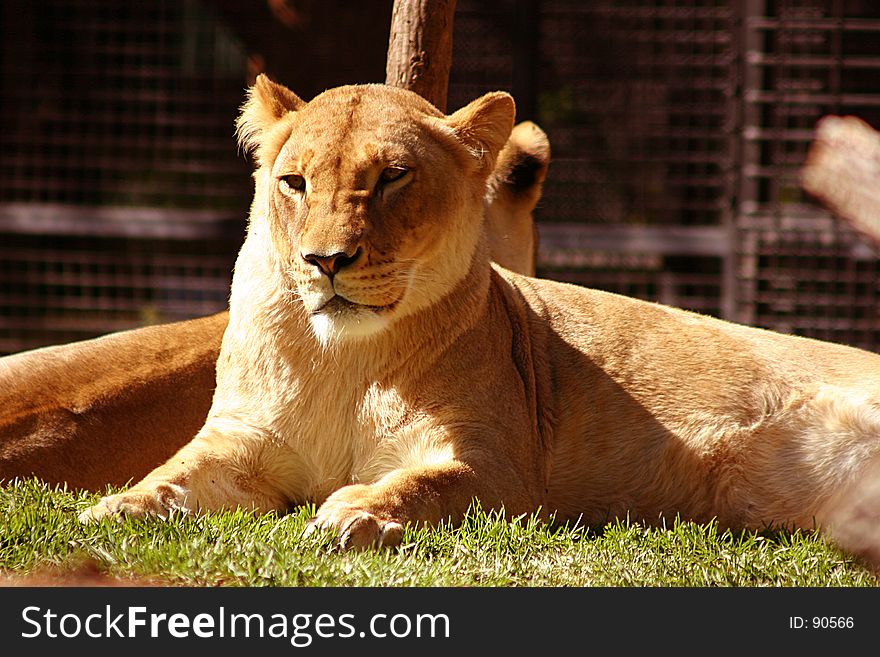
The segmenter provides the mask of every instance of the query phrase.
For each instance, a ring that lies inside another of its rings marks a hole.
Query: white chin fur
[[[386,317],[371,313],[361,313],[357,317],[333,315],[321,313],[310,316],[310,321],[313,332],[323,346],[327,346],[335,342],[343,340],[366,338],[378,334],[388,326],[390,320]]]

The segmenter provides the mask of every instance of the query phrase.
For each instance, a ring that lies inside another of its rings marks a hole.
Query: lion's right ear
[[[306,103],[293,93],[290,89],[272,81],[265,74],[260,74],[253,85],[248,91],[248,95],[236,124],[238,141],[241,147],[248,152],[254,151],[261,144],[261,137],[287,113],[296,111],[303,107]]]
[[[446,118],[446,122],[452,129],[458,138],[478,161],[484,174],[488,174],[494,168],[496,158],[511,133],[516,113],[514,99],[506,92],[491,92],[473,101]]]

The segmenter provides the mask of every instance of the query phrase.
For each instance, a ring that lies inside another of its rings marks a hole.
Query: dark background
[[[517,99],[519,118],[536,120],[549,134],[554,156],[537,216],[541,238],[539,274],[684,307],[746,323],[876,349],[880,348],[880,251],[804,195],[797,179],[816,121],[826,113],[855,114],[880,128],[880,4],[871,0],[596,0],[458,0],[448,109],[456,109],[487,90],[508,89]],[[225,308],[232,265],[242,238],[251,191],[250,166],[235,145],[233,123],[247,83],[263,69],[305,98],[337,84],[383,81],[392,0],[139,0],[3,0],[0,16],[0,354],[88,337],[114,330],[206,314]]]

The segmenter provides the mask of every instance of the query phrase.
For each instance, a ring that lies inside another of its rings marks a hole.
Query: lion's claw
[[[320,507],[316,516],[310,520],[306,527],[305,535],[310,535],[319,530],[333,530],[337,532],[336,542],[342,549],[380,547],[391,547],[399,545],[403,540],[404,528],[402,523],[365,508],[366,504],[358,504],[356,500],[349,501],[343,498],[355,496],[345,494],[343,489],[332,496]]]
[[[133,490],[113,495],[103,497],[98,503],[80,513],[78,517],[79,521],[84,523],[95,522],[107,517],[115,517],[120,518],[124,516],[135,517],[158,516],[164,519],[176,511],[186,511],[181,499],[182,491],[177,486],[167,485],[162,485],[153,490],[139,491]]]

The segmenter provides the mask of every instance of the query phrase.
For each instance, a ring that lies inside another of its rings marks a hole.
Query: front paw
[[[370,487],[362,485],[351,485],[338,490],[325,501],[318,510],[316,517],[311,521],[307,529],[308,533],[318,530],[331,530],[337,532],[337,540],[342,549],[388,546],[395,546],[401,543],[404,531],[403,524],[378,508],[369,495]]]
[[[140,517],[155,515],[165,519],[174,511],[186,511],[185,500],[185,493],[180,487],[168,484],[164,484],[145,490],[134,489],[121,493],[104,497],[96,504],[82,512],[78,517],[79,521],[85,523],[97,521],[107,517],[119,517],[123,516]]]

